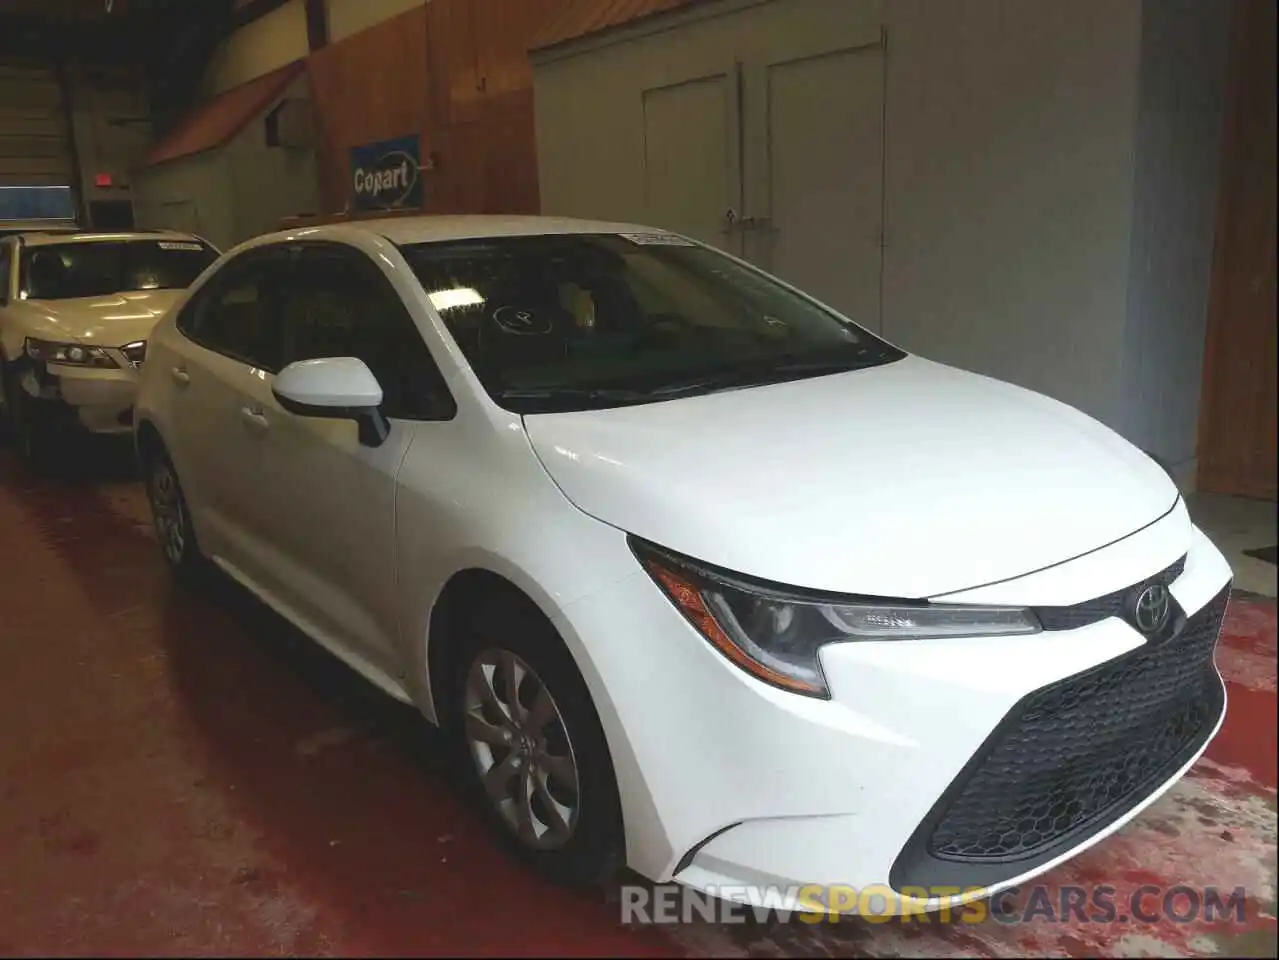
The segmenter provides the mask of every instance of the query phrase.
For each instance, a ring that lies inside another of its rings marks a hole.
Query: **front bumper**
[[[1224,714],[1224,690],[1211,658],[1223,610],[1209,606],[1227,591],[1231,575],[1223,556],[1189,521],[1181,505],[1169,517],[1112,547],[996,588],[1006,602],[1079,603],[1078,584],[1133,584],[1185,557],[1170,591],[1197,631],[1202,701],[1176,747],[1083,819],[1067,810],[1068,829],[1056,836],[1051,823],[1019,827],[1044,832],[1047,843],[983,842],[980,829],[956,833],[955,810],[990,814],[989,823],[1018,831],[1018,804],[1000,806],[999,794],[1015,797],[1020,769],[1008,752],[1010,727],[1025,729],[1027,715],[1063,686],[1080,694],[1070,713],[1043,726],[1059,733],[1060,765],[1036,756],[1039,795],[1052,792],[1052,767],[1078,778],[1102,770],[1115,745],[1083,728],[1122,733],[1125,693],[1141,692],[1144,677],[1125,668],[1149,650],[1142,636],[1115,616],[1072,630],[1056,630],[1026,637],[839,644],[825,648],[821,660],[833,694],[829,702],[793,695],[762,684],[730,664],[698,635],[643,573],[568,607],[559,625],[592,660],[588,675],[608,737],[623,801],[629,866],[655,881],[673,880],[718,896],[790,910],[850,910],[849,890],[889,892],[888,912],[932,911],[997,892],[1046,871],[1113,833],[1178,780],[1216,734]],[[954,807],[981,764],[994,756],[1004,766],[987,772],[987,802]],[[1087,691],[1079,684],[1096,673],[1104,678]],[[1170,656],[1189,626],[1166,643]],[[1062,738],[1063,723],[1084,735]],[[950,814],[950,835],[936,832]]]
[[[88,368],[57,364],[29,365],[18,381],[27,394],[42,401],[45,415],[60,421],[73,421],[90,432],[109,434],[126,434],[132,429],[132,412],[137,390],[138,374],[132,367],[115,369]]]

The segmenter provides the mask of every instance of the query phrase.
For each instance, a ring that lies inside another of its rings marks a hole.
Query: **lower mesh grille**
[[[1208,735],[1221,710],[1221,688],[1212,659],[1228,598],[1228,588],[1187,621],[1181,631],[1166,642],[1148,645],[1035,692],[1017,705],[978,756],[985,756],[943,801],[945,808],[928,837],[927,851],[935,859],[970,862],[1003,862],[1029,858],[1122,815],[1174,772]]]

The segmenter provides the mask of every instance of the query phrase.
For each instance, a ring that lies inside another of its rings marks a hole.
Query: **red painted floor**
[[[657,930],[624,930],[602,896],[567,893],[529,876],[500,853],[441,778],[437,756],[415,715],[376,693],[238,592],[188,596],[170,586],[141,517],[142,501],[132,485],[96,486],[25,485],[15,466],[0,462],[0,716],[0,955],[85,955],[674,955],[676,947]]]
[[[151,539],[140,491],[109,457],[69,479],[35,483],[0,453],[0,934],[2,955],[728,955],[815,956],[853,952],[863,956],[1168,955],[1275,955],[1275,609],[1272,601],[1235,600],[1219,657],[1232,697],[1227,725],[1203,762],[1167,797],[1110,841],[1049,877],[1048,887],[1109,883],[1121,898],[1142,883],[1248,888],[1245,923],[1087,923],[873,924],[863,921],[627,928],[607,895],[556,890],[511,864],[457,799],[438,745],[414,713],[386,700],[233,587],[192,594],[171,587]]]

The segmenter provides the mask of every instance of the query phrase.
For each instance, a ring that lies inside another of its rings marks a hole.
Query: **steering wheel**
[[[698,326],[681,314],[673,312],[666,312],[648,316],[640,338],[641,344],[647,346],[666,347],[690,340],[699,340]]]

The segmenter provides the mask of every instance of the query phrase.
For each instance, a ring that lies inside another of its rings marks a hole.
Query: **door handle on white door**
[[[248,427],[259,432],[269,429],[270,424],[266,417],[260,408],[246,407],[241,408],[240,417],[243,423]]]
[[[190,384],[190,378],[185,368],[179,367],[175,367],[171,369],[171,376],[175,383],[180,386],[186,386]]]

